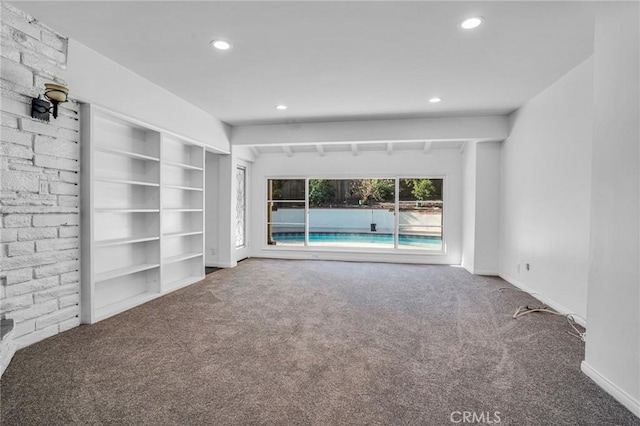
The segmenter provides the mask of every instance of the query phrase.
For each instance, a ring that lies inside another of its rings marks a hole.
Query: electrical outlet
[[[48,192],[48,182],[44,181],[40,181],[39,186],[39,193],[42,194],[47,194]]]
[[[521,266],[518,262],[517,267],[517,273],[520,273],[521,271]]]
[[[214,255],[216,255],[216,249],[214,248],[211,249],[211,254]]]
[[[530,263],[526,263],[526,270],[529,271],[530,271]]]

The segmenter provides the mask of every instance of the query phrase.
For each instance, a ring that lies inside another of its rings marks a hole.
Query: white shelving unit
[[[81,317],[83,323],[94,323],[146,302],[175,289],[197,282],[204,277],[204,199],[204,148],[190,141],[90,105],[83,105],[82,110],[82,203],[82,281]]]

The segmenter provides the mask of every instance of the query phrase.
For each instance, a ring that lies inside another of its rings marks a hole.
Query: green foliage
[[[436,189],[434,185],[430,179],[412,179],[413,189],[411,192],[414,197],[418,200],[425,200],[431,197],[436,193]]]
[[[365,179],[361,180],[353,180],[351,189],[352,195],[361,200],[368,201],[370,200],[375,201],[393,201],[394,197],[394,182],[387,179]]]
[[[309,204],[313,206],[319,206],[331,200],[335,195],[335,190],[334,186],[330,181],[321,179],[309,179]]]

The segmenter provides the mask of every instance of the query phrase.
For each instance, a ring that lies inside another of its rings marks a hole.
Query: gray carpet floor
[[[571,330],[563,317],[536,313],[512,320],[516,307],[536,302],[527,293],[498,289],[509,285],[497,278],[472,276],[460,267],[250,259],[231,270],[220,270],[196,284],[99,323],[82,326],[19,351],[1,380],[2,425],[452,425],[451,413],[472,411],[486,420],[505,425],[640,425],[640,421],[579,371],[584,349],[582,342],[566,333]],[[462,420],[462,414],[454,414],[453,420]]]

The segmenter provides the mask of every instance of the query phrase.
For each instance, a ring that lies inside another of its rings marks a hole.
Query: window
[[[267,204],[267,241],[268,245],[285,246],[338,247],[407,250],[443,251],[443,179],[404,177],[391,179],[386,178],[348,179],[268,179]]]
[[[241,248],[246,246],[246,167],[238,166],[236,170],[237,189],[236,192],[236,248]]]

